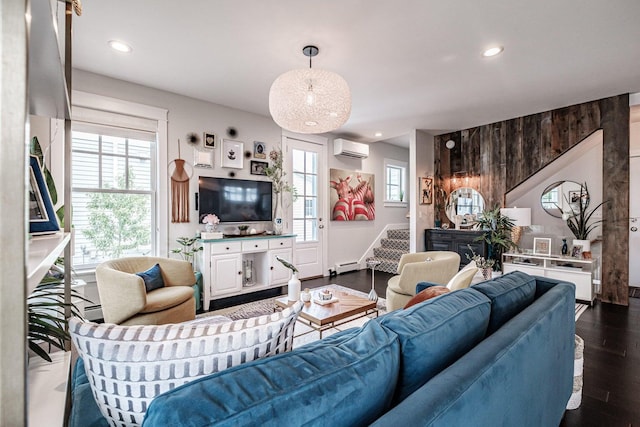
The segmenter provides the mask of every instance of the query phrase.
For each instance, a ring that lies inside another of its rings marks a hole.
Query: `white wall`
[[[356,261],[365,253],[367,249],[387,224],[393,224],[408,223],[407,215],[409,207],[385,207],[383,202],[384,198],[384,159],[392,159],[409,163],[409,150],[398,146],[380,142],[370,144],[369,158],[363,159],[354,159],[342,156],[333,156],[333,141],[330,140],[328,168],[332,168],[361,171],[375,175],[375,200],[376,216],[374,221],[331,221],[331,213],[327,211],[329,247],[328,258],[328,268],[332,268],[337,262]],[[410,193],[409,202],[413,203],[415,199],[414,195]]]
[[[412,159],[415,159],[415,171],[413,179],[416,185],[414,193],[414,202],[412,212],[412,223],[415,223],[415,234],[414,238],[415,244],[415,251],[420,252],[426,250],[424,243],[424,229],[434,227],[434,204],[424,205],[419,204],[419,181],[420,177],[434,176],[434,136],[426,132],[419,130],[415,132],[415,147],[413,147],[413,154]]]

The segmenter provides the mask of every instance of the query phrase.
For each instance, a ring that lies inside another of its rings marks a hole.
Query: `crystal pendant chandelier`
[[[351,110],[351,96],[349,88],[345,80],[337,74],[326,70],[312,69],[311,65],[312,58],[318,54],[319,50],[316,46],[305,46],[302,53],[309,58],[309,68],[291,70],[279,76],[272,84],[269,95],[269,110],[274,120],[280,127],[296,133],[311,134],[328,132],[336,129],[343,125],[349,118]]]

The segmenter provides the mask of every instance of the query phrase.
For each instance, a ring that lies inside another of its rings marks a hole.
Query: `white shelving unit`
[[[596,293],[596,284],[599,283],[599,258],[587,259],[580,259],[567,256],[557,255],[545,256],[541,255],[514,253],[503,253],[503,272],[506,273],[513,271],[521,271],[528,274],[552,278],[573,283],[576,285],[576,299],[593,303]]]

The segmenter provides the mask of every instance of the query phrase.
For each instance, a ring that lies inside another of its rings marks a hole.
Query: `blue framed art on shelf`
[[[41,234],[54,233],[60,230],[60,229],[52,202],[37,156],[30,156],[29,187],[29,230],[30,234]]]

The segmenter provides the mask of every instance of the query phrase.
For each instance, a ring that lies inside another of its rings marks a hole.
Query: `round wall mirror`
[[[585,208],[589,205],[590,197],[587,189],[577,182],[566,180],[562,180],[553,183],[546,187],[543,192],[540,199],[542,207],[549,215],[558,218],[562,218],[563,213],[579,212],[580,208],[579,203]]]
[[[447,216],[451,222],[455,222],[455,215],[471,215],[476,216],[484,210],[485,202],[483,196],[475,189],[467,187],[463,187],[450,192],[445,209]]]

